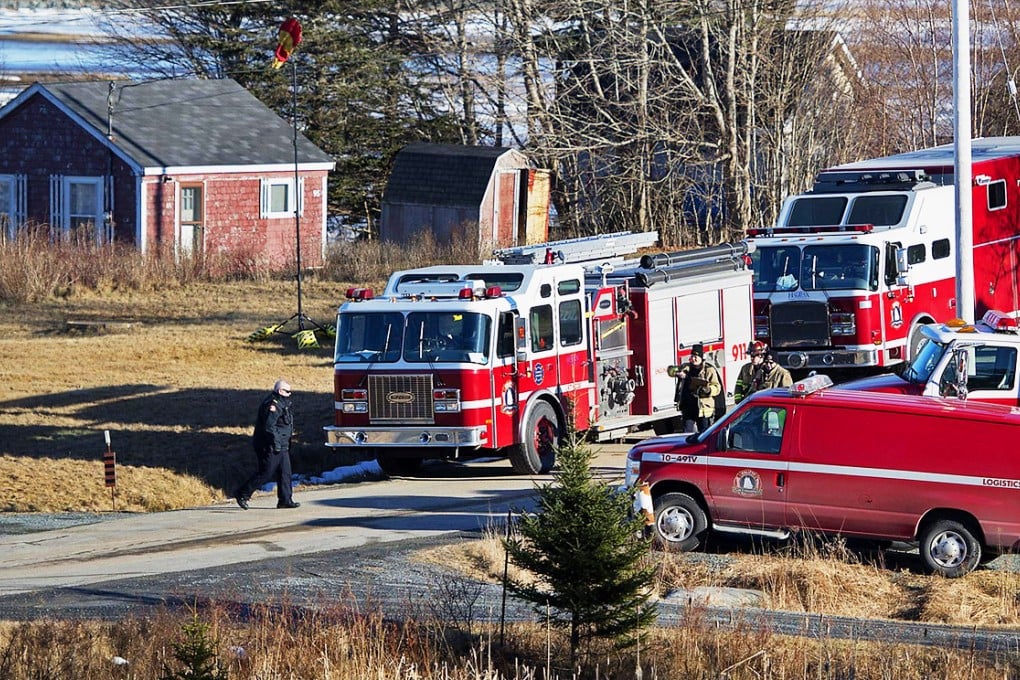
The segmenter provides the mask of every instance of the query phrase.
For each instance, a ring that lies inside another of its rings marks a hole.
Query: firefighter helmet
[[[755,341],[749,344],[748,354],[752,357],[759,356],[763,356],[768,353],[768,346],[764,343],[759,341]]]

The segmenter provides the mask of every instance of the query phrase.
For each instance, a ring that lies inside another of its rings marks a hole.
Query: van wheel
[[[700,546],[708,526],[707,514],[698,502],[687,493],[667,493],[655,500],[655,524],[656,542],[662,550],[691,551]]]
[[[407,476],[415,474],[422,465],[423,459],[414,457],[403,457],[392,455],[382,454],[378,454],[376,458],[377,463],[384,473],[391,476]]]
[[[949,578],[960,577],[974,570],[980,562],[982,550],[980,543],[968,527],[961,523],[953,520],[940,520],[927,525],[922,531],[919,550],[926,567],[934,574]]]
[[[552,406],[546,402],[540,400],[529,413],[523,433],[523,443],[511,447],[508,454],[509,460],[515,472],[519,474],[538,474],[550,471],[555,463],[555,450],[559,443],[559,435],[560,427],[556,413]]]

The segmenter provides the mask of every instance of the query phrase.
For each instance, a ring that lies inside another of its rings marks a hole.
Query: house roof
[[[224,166],[293,166],[295,158],[292,126],[232,79],[208,80],[191,79],[144,82],[114,81],[112,120],[112,148],[134,166],[151,174],[195,168],[212,168]],[[0,119],[38,94],[45,97],[99,139],[108,144],[110,80],[62,83],[35,83],[0,110]],[[332,158],[299,133],[298,138],[298,165],[314,164],[317,169],[331,169],[334,165]]]
[[[396,154],[383,199],[384,203],[392,203],[468,207],[477,207],[481,202],[497,162],[503,156],[509,153],[520,154],[516,150],[504,147],[471,146],[451,144],[411,143]]]

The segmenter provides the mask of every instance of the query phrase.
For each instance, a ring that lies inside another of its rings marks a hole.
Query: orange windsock
[[[278,35],[278,43],[275,50],[272,68],[280,68],[289,58],[300,43],[302,38],[302,28],[299,22],[295,18],[291,17],[286,20],[281,24]]]

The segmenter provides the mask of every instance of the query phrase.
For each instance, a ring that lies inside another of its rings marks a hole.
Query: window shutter
[[[27,175],[17,175],[15,179],[15,196],[14,213],[12,217],[13,227],[18,228],[24,226],[27,221]]]
[[[297,198],[298,216],[304,216],[304,190],[305,184],[304,177],[300,177],[298,181],[298,185],[296,193]]]
[[[270,184],[264,177],[260,183],[260,217],[265,218],[268,216],[270,204]]]
[[[104,237],[103,243],[113,243],[114,239],[114,221],[113,217],[115,204],[114,183],[114,179],[111,175],[104,178],[105,188],[106,204],[103,216],[104,222],[102,233]]]
[[[52,237],[56,237],[62,234],[65,230],[65,223],[63,181],[63,175],[50,175],[50,228]]]

